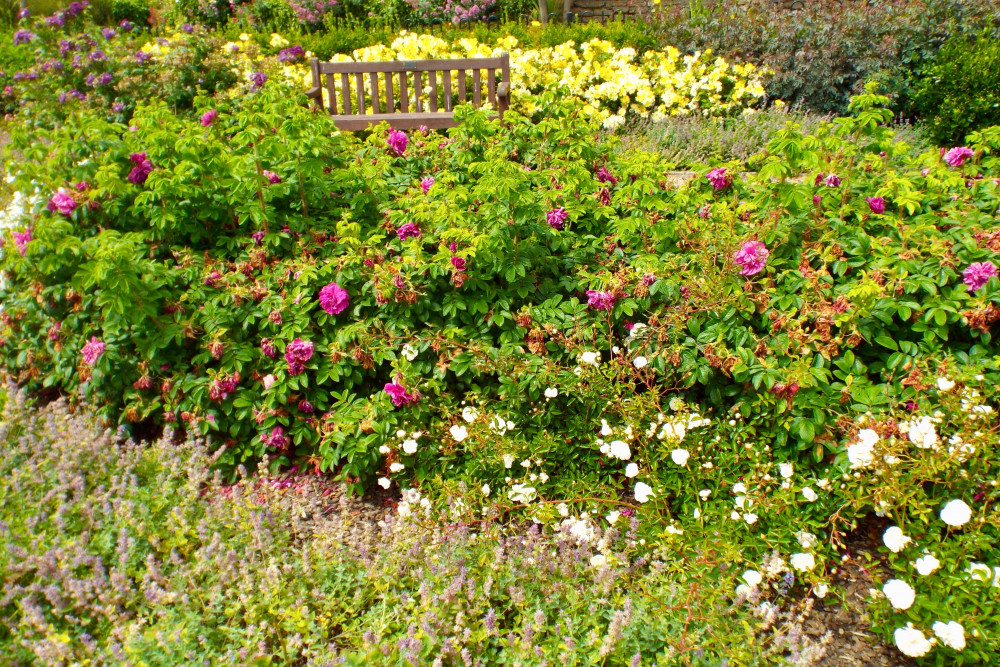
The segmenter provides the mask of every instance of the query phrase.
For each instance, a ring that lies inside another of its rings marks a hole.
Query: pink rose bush
[[[740,266],[739,276],[752,276],[761,272],[764,268],[769,255],[769,251],[764,244],[758,241],[748,241],[743,244],[739,250],[734,253],[733,259],[736,264]]]
[[[966,147],[958,147],[948,150],[944,155],[944,160],[950,167],[960,167],[970,158],[974,155],[974,152],[970,149]]]
[[[997,276],[997,268],[991,261],[972,263],[963,271],[963,282],[967,285],[970,292],[977,291],[986,285],[990,278]]]
[[[322,309],[328,314],[333,315],[337,315],[344,311],[349,305],[349,293],[336,283],[332,282],[322,288],[319,294],[319,299]]]

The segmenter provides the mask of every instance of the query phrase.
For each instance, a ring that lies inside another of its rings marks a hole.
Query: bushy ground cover
[[[732,586],[737,572],[723,567],[722,554],[706,544],[682,566],[675,560],[641,554],[637,517],[623,518],[616,528],[596,529],[593,542],[569,530],[503,532],[490,523],[425,525],[389,518],[380,530],[378,550],[344,545],[341,534],[311,529],[318,517],[331,512],[314,478],[253,476],[227,486],[210,469],[213,460],[201,443],[161,440],[140,445],[121,439],[60,402],[38,411],[20,394],[12,392],[0,418],[0,534],[0,644],[6,665],[125,664],[308,665],[587,665],[596,663],[636,665],[779,664],[783,652],[803,653],[796,615],[786,600],[741,599],[732,605],[716,600],[714,585]]]

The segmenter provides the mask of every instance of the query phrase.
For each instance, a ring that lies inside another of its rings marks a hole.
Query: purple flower
[[[421,231],[415,223],[407,223],[397,228],[397,236],[401,241],[411,237],[419,238],[421,235]]]
[[[14,33],[13,37],[14,45],[27,44],[36,38],[36,34],[24,29],[20,29]]]
[[[70,18],[74,17],[79,14],[90,4],[87,0],[81,1],[75,1],[70,4],[67,8],[66,13]]]
[[[107,58],[106,54],[100,50],[96,50],[88,54],[89,59],[95,62],[104,62]]]
[[[599,182],[608,184],[613,185],[617,183],[618,179],[605,167],[600,167],[596,173],[596,178]]]
[[[13,231],[12,235],[14,242],[22,256],[25,256],[27,244],[32,240],[32,228],[28,227],[24,232]]]
[[[112,111],[115,113],[119,113],[125,109],[125,105],[122,101],[117,101],[112,104]]]
[[[421,180],[420,185],[422,190],[425,195],[429,192],[430,188],[434,185],[435,181],[434,177],[426,177]]]
[[[408,145],[408,138],[406,134],[398,130],[391,130],[388,135],[387,142],[389,146],[397,155],[402,156],[405,152]]]
[[[944,155],[944,159],[947,164],[953,167],[961,167],[967,159],[971,158],[974,154],[972,150],[966,147],[957,147],[950,150]]]
[[[61,187],[50,199],[47,206],[48,210],[55,212],[67,217],[70,216],[78,205],[72,194]]]
[[[835,174],[829,174],[824,181],[825,185],[829,187],[839,187],[841,183],[841,179]]]
[[[821,203],[822,199],[820,195],[818,194],[814,194],[813,199],[813,201],[814,205],[819,206]]]
[[[53,28],[59,28],[65,26],[65,19],[62,13],[58,13],[44,19],[48,27]]]
[[[302,46],[296,45],[289,48],[281,50],[278,56],[278,60],[283,63],[288,62],[294,62],[305,55]]]
[[[300,338],[295,338],[292,342],[287,345],[284,357],[288,363],[290,374],[294,376],[299,374],[305,370],[304,364],[311,359],[314,351],[314,344],[310,342],[304,341]]]
[[[49,329],[47,335],[50,340],[55,341],[59,339],[62,321],[56,321]]]
[[[152,55],[146,51],[140,50],[135,53],[135,60],[140,64],[144,63],[148,61],[152,58]]]
[[[454,268],[458,271],[466,271],[466,259],[456,256],[452,256],[450,260]]]
[[[273,343],[273,342],[266,338],[262,338],[260,342],[260,348],[263,354],[268,357],[272,359],[276,358],[277,352]]]
[[[589,290],[586,292],[588,299],[588,306],[597,310],[605,310],[609,311],[613,309],[616,299],[614,295],[610,292],[593,290]]]
[[[706,177],[710,182],[715,190],[720,190],[724,189],[730,185],[730,177],[728,176],[726,168],[716,168],[707,173]]]
[[[105,343],[94,336],[92,336],[89,342],[85,344],[81,351],[83,361],[86,365],[93,366],[102,354],[105,348]]]
[[[120,22],[119,26],[123,31],[130,32],[134,28],[134,24],[132,24],[128,19],[124,19]]]
[[[19,11],[18,16],[18,20],[25,20],[30,17],[30,8],[24,7]]]
[[[988,282],[991,277],[997,276],[997,268],[991,261],[970,264],[963,273],[963,281],[968,287],[970,292],[974,292],[980,289]]]
[[[745,276],[752,276],[762,271],[769,255],[769,251],[763,243],[758,241],[747,241],[743,245],[734,255],[734,261],[742,267],[738,274]]]
[[[211,125],[218,115],[218,112],[214,109],[210,109],[203,114],[200,121],[202,126],[207,127]]]
[[[411,404],[416,402],[417,398],[405,390],[403,386],[396,382],[384,384],[384,390],[390,397],[394,406],[398,407]]]
[[[130,159],[134,166],[126,178],[136,186],[141,185],[146,181],[153,168],[150,160],[147,159],[145,152],[130,154]]]
[[[278,184],[282,182],[281,177],[273,171],[263,170],[263,174],[267,179],[270,184]]]
[[[112,83],[114,77],[111,73],[105,72],[98,76],[96,81],[97,85],[107,85]]]
[[[337,315],[344,311],[349,305],[349,293],[341,287],[335,282],[331,282],[320,290],[319,297],[320,305],[325,312],[331,315]]]
[[[312,414],[314,411],[314,406],[310,402],[306,400],[301,400],[298,405],[298,409],[302,412],[306,414]]]
[[[194,26],[188,23],[185,23],[180,26],[182,31],[188,34],[190,34],[194,32]]]
[[[885,203],[884,198],[880,197],[867,197],[866,200],[869,206],[872,213],[877,214],[883,214],[885,209]]]
[[[258,71],[254,73],[250,76],[251,86],[251,91],[257,91],[261,89],[264,85],[268,79],[266,74]]]
[[[546,214],[546,221],[551,227],[557,230],[562,230],[565,222],[568,216],[568,214],[564,208],[561,207],[549,210]]]
[[[109,41],[113,39],[118,33],[112,28],[108,27],[104,27],[101,31],[104,38]]]
[[[251,238],[252,238],[256,246],[261,246],[266,235],[264,232],[259,231],[251,234]]]

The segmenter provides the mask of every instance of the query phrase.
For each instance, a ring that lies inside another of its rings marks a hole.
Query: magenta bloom
[[[202,126],[207,127],[211,125],[218,115],[218,113],[215,109],[211,109],[203,114],[200,121]]]
[[[29,226],[24,232],[12,232],[12,235],[14,242],[22,256],[25,256],[27,244],[32,240],[32,230]]]
[[[270,435],[271,436],[262,435],[262,440],[268,445],[277,449],[284,449],[289,443],[289,439],[285,433],[284,428],[280,426],[275,426]]]
[[[434,185],[435,181],[434,177],[426,177],[421,180],[420,186],[422,190],[425,195],[429,192],[430,188]]]
[[[105,348],[105,343],[94,336],[92,336],[89,342],[85,344],[81,351],[82,358],[84,363],[90,366],[94,365],[102,354]]]
[[[251,92],[256,92],[262,88],[268,79],[267,74],[260,72],[256,72],[250,75],[251,86],[250,88]]]
[[[397,228],[397,236],[402,241],[412,237],[419,238],[421,235],[421,231],[415,223],[407,223]]]
[[[339,314],[349,306],[349,296],[347,291],[342,288],[335,282],[331,282],[320,290],[319,299],[321,306],[325,312],[331,315],[335,315]]]
[[[451,263],[457,271],[464,271],[466,268],[466,259],[456,256],[452,256],[450,261]]]
[[[409,405],[417,401],[416,397],[406,391],[404,387],[396,382],[384,384],[384,390],[390,397],[395,407]]]
[[[734,261],[742,267],[738,275],[749,276],[755,275],[763,270],[767,259],[769,255],[769,251],[763,243],[758,241],[747,241],[734,255]]]
[[[619,180],[605,167],[600,167],[597,171],[595,175],[597,180],[602,183],[606,183],[612,185],[616,184]]]
[[[725,189],[730,183],[730,179],[725,168],[715,168],[706,174],[706,178],[710,181],[714,189],[719,190]]]
[[[866,200],[869,206],[872,213],[876,214],[880,214],[884,213],[885,207],[885,200],[881,197],[867,197]]]
[[[988,282],[991,277],[997,276],[997,268],[991,261],[970,264],[963,273],[964,282],[968,287],[970,292],[974,292],[980,289]]]
[[[971,158],[974,154],[972,150],[966,147],[957,147],[950,150],[945,154],[944,159],[947,164],[953,167],[959,167],[963,165],[967,159]]]
[[[59,339],[61,327],[61,321],[56,321],[49,329],[47,333],[49,340],[55,341]]]
[[[50,211],[60,213],[58,214],[69,217],[78,205],[72,194],[61,187],[49,200],[47,207]]]
[[[841,179],[835,174],[831,174],[826,177],[824,182],[826,186],[831,187],[839,187],[841,184]]]
[[[302,373],[305,369],[304,364],[311,359],[314,351],[314,344],[310,342],[304,341],[300,338],[295,338],[292,342],[287,345],[284,357],[289,366],[289,371],[292,376]]]
[[[270,184],[278,184],[282,182],[281,177],[273,171],[263,170],[263,174]]]
[[[564,208],[560,207],[548,211],[546,215],[547,223],[556,230],[563,230],[564,223],[568,216],[568,214]]]
[[[273,343],[273,342],[266,338],[262,338],[260,342],[260,347],[263,354],[268,357],[272,359],[276,358],[277,352]]]
[[[391,130],[388,136],[387,142],[389,146],[397,155],[402,156],[405,152],[408,145],[408,137],[404,132],[397,130]]]
[[[613,309],[616,299],[612,293],[604,291],[589,290],[586,292],[588,299],[588,306],[597,310],[605,310],[609,311]]]
[[[699,216],[703,219],[707,219],[711,214],[711,207],[706,203],[699,211]]]
[[[298,405],[298,409],[302,412],[306,414],[312,414],[314,411],[314,406],[310,402],[306,400],[301,400]]]
[[[142,185],[147,179],[153,168],[150,160],[147,159],[145,151],[140,153],[135,153],[130,156],[130,161],[135,165],[126,178],[135,185]]]

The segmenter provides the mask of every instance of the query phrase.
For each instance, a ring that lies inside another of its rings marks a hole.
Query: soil
[[[811,664],[819,667],[910,667],[916,664],[903,655],[894,647],[885,645],[871,630],[867,609],[869,590],[877,587],[873,575],[882,569],[878,547],[881,543],[881,535],[889,525],[887,521],[873,516],[863,521],[856,530],[846,538],[848,560],[842,563],[832,581],[835,589],[842,591],[843,601],[830,594],[816,604],[804,619],[803,631],[810,639],[804,643],[817,646],[825,643],[823,656]],[[878,580],[886,579],[887,569]]]

